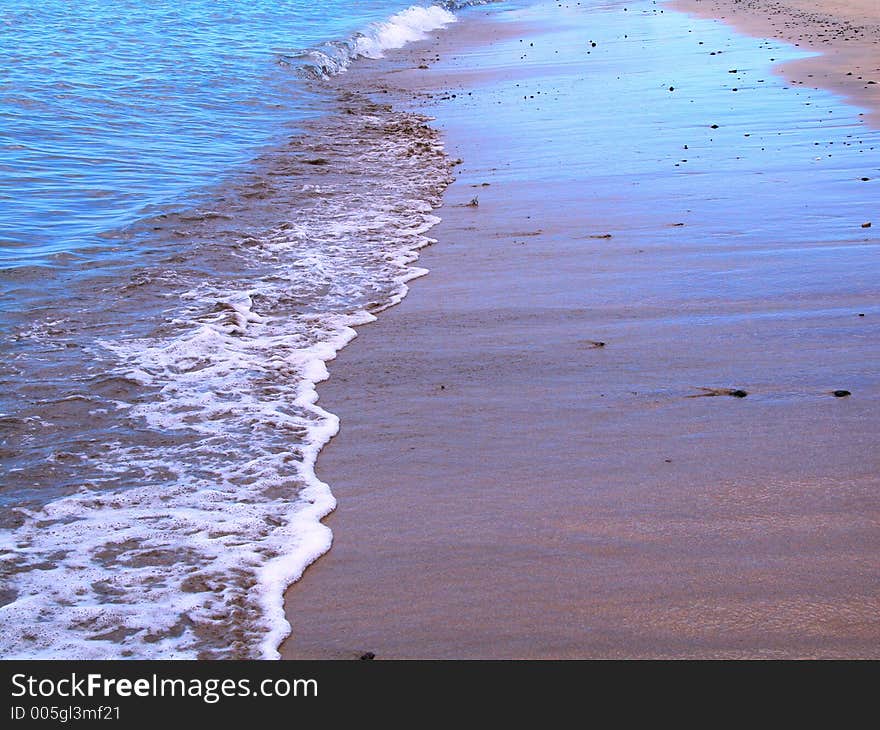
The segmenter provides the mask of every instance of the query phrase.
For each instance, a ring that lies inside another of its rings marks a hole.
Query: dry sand
[[[786,187],[815,207],[784,241],[749,237],[743,209],[723,206],[697,175],[681,177],[689,199],[672,200],[664,187],[673,165],[621,196],[599,191],[614,182],[600,170],[581,169],[564,187],[553,183],[553,171],[566,169],[566,160],[535,157],[503,135],[468,133],[467,114],[446,101],[435,108],[452,153],[466,159],[459,181],[449,189],[436,244],[420,260],[431,272],[400,306],[382,314],[331,366],[331,380],[320,387],[321,405],[341,416],[342,431],[319,458],[319,472],[340,501],[329,521],[335,544],[288,593],[286,605],[294,633],[281,649],[286,658],[345,658],[369,651],[381,658],[780,657],[880,657],[880,481],[878,477],[878,299],[872,259],[877,238],[846,219],[852,169],[843,170],[823,201],[812,188]],[[454,56],[442,69],[396,74],[392,94],[489,93],[477,69],[490,57],[490,44],[520,33],[525,45],[549,37],[525,26],[474,22],[410,53],[405,65]],[[725,181],[735,187],[754,171],[737,169],[734,161]],[[748,398],[713,394],[712,388],[746,388]],[[499,61],[493,80],[514,70]],[[854,391],[847,399],[831,396],[835,387]],[[526,158],[534,168],[514,173]]]

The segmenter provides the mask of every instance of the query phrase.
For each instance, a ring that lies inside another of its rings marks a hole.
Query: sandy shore
[[[874,0],[673,0],[672,7],[732,24],[739,29],[760,37],[775,37],[817,52],[822,55],[781,66],[777,71],[794,84],[832,89],[848,97],[855,104],[867,108],[872,125],[880,126],[880,4]]]
[[[465,160],[421,264],[432,270],[401,305],[384,313],[331,366],[331,380],[320,387],[321,405],[341,416],[342,431],[320,456],[319,475],[332,486],[340,507],[328,520],[335,544],[286,595],[293,634],[281,649],[287,658],[339,658],[374,652],[379,658],[772,657],[880,657],[880,528],[877,225],[864,229],[876,201],[880,137],[831,94],[788,88],[770,69],[791,51],[733,34],[719,25],[633,2],[595,10],[549,6],[539,11],[475,13],[458,28],[391,61],[407,70],[360,80],[437,116],[451,155]]]

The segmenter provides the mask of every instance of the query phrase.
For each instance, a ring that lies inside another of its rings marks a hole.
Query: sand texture
[[[776,62],[795,63],[796,48],[736,34],[726,26],[643,3],[588,8],[551,6],[525,11],[474,13],[453,30],[387,61],[385,71],[355,79],[386,98],[436,116],[450,155],[464,159],[421,263],[431,271],[400,305],[380,315],[331,365],[331,379],[320,387],[321,405],[342,417],[342,429],[318,460],[319,477],[331,484],[340,506],[328,520],[335,544],[287,594],[287,609],[294,633],[281,650],[289,658],[347,658],[369,651],[381,658],[880,657],[880,526],[877,230],[876,211],[880,140],[863,116],[829,92],[791,86],[771,72]]]
[[[880,126],[880,3],[875,0],[673,0],[672,7],[727,22],[748,33],[758,36],[781,38],[822,55],[780,66],[778,72],[795,84],[832,89],[850,98],[853,103],[867,108],[872,125]]]

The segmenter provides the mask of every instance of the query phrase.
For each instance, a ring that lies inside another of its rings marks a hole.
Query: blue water
[[[297,123],[321,111],[323,99],[307,87],[296,68],[285,61],[304,49],[348,36],[412,4],[393,0],[182,0],[111,1],[103,0],[5,0],[0,6],[0,264],[44,263],[50,255],[102,244],[117,228],[187,199],[295,128]]]
[[[483,138],[490,118],[494,143],[456,168],[425,116],[375,102],[357,81],[325,83],[319,78],[365,48],[392,47],[407,34],[406,22],[369,29],[412,4],[405,1],[335,2],[164,0],[143,3],[4,0],[0,7],[0,570],[0,657],[271,658],[289,628],[282,609],[282,591],[330,546],[330,530],[320,522],[336,503],[315,472],[315,459],[340,424],[315,398],[327,364],[362,324],[406,295],[406,282],[425,271],[413,267],[454,170],[473,185],[492,179],[481,206],[516,205],[538,187],[559,220],[579,221],[571,265],[588,269],[591,285],[648,308],[658,269],[646,264],[617,277],[586,249],[584,234],[614,230],[614,242],[641,254],[665,246],[675,254],[667,285],[681,291],[681,312],[723,289],[731,302],[760,290],[748,258],[777,257],[779,271],[761,281],[763,296],[803,301],[811,283],[833,304],[840,292],[873,295],[873,230],[860,227],[875,211],[867,177],[876,177],[876,137],[831,95],[792,90],[773,76],[768,58],[790,56],[702,21],[699,46],[692,21],[641,2],[627,10],[551,5],[565,31],[523,47],[516,36],[495,44],[483,64],[505,55],[514,59],[496,85],[446,99],[440,119],[462,138]],[[736,268],[707,269],[703,239],[743,252]],[[814,266],[802,256],[814,234],[848,252]],[[638,227],[648,211],[689,228]],[[432,32],[456,20],[437,16],[414,26]],[[498,5],[513,23],[530,17],[510,11],[527,0]],[[498,166],[499,149],[516,165]],[[822,345],[841,336],[837,323]],[[725,54],[706,59],[709,44]]]
[[[330,530],[319,521],[336,505],[331,491],[313,471],[317,454],[338,428],[337,418],[316,404],[315,384],[328,375],[325,363],[354,336],[353,328],[404,297],[408,280],[424,272],[411,266],[433,225],[453,166],[426,117],[375,102],[355,74],[344,75],[355,61],[379,69],[386,53],[457,23],[458,2],[251,0],[153,0],[149,2],[14,0],[0,4],[0,620],[0,656],[271,658],[289,628],[282,609],[282,590],[330,546]]]

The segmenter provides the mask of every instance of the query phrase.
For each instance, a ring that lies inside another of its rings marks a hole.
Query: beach
[[[727,19],[728,4],[682,1],[680,8],[644,2],[472,9],[451,28],[333,82],[356,85],[400,108],[433,116],[451,158],[461,160],[419,264],[430,271],[399,305],[384,312],[329,364],[330,379],[318,386],[319,405],[340,417],[341,430],[317,458],[317,476],[331,486],[339,507],[326,520],[334,545],[286,593],[285,610],[293,632],[281,648],[283,658],[567,658],[880,658],[880,526],[877,238],[880,137],[875,79],[879,82],[876,35],[861,33],[826,56],[813,56],[759,11]],[[876,8],[857,0],[823,5],[841,23],[877,23]],[[846,79],[857,62],[860,89]]]
[[[233,0],[96,7],[49,1],[3,3],[0,18],[5,34],[0,59],[9,69],[0,118],[0,379],[0,657],[7,659],[277,659],[277,646],[290,630],[282,608],[282,591],[331,546],[331,531],[319,521],[337,505],[329,487],[314,475],[315,457],[339,427],[336,416],[315,405],[315,384],[327,375],[325,364],[377,313],[403,298],[419,248],[425,246],[453,166],[424,119],[369,100],[355,90],[340,94],[324,80],[455,22],[451,9],[386,0],[329,0],[320,4],[255,0],[244,8]]]
[[[154,2],[134,6],[19,0],[0,5],[4,75],[0,108],[0,585],[0,657],[11,660],[413,658],[879,658],[880,651],[880,480],[878,476],[880,165],[880,16],[870,0],[589,0],[383,0]]]
[[[819,3],[815,0],[782,0],[775,2],[763,0],[675,0],[672,7],[730,24],[752,35],[777,38],[821,54],[783,66],[777,70],[795,85],[828,88],[849,98],[852,103],[866,108],[873,126],[880,124],[877,108],[880,102],[880,11],[873,0],[833,0]]]

